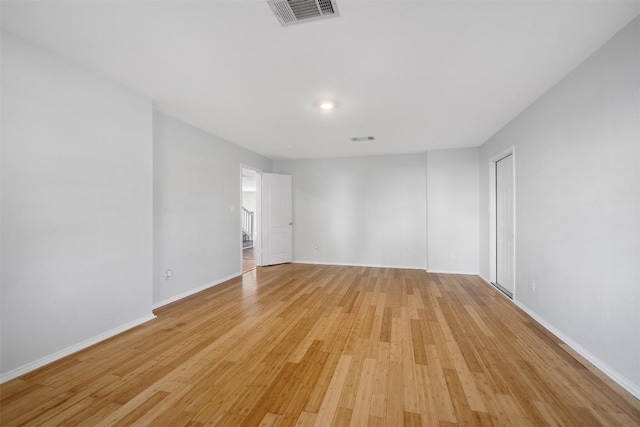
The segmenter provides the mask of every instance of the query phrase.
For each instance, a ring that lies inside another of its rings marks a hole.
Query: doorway
[[[250,271],[261,265],[260,239],[261,217],[260,211],[261,207],[261,172],[246,166],[241,166],[241,172],[242,179],[241,188],[242,195],[241,218],[241,246],[242,274]]]

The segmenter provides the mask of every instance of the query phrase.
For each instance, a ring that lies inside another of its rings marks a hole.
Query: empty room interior
[[[324,0],[116,1],[1,1],[0,292],[0,425],[378,426],[640,426],[640,1],[383,1]]]

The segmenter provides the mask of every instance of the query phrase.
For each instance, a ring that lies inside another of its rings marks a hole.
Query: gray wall
[[[290,160],[273,162],[275,172],[293,175],[294,261],[305,262],[420,268],[424,269],[426,264],[426,171],[424,154],[309,160]]]
[[[241,164],[267,172],[271,171],[272,161],[159,112],[154,112],[154,274],[153,301],[156,306],[175,300],[241,273],[241,224],[240,219],[241,205]],[[173,278],[165,280],[165,271],[172,268]]]
[[[480,160],[480,271],[485,278],[489,276],[489,167],[491,158],[511,145],[515,145],[516,206],[516,301],[594,360],[612,376],[640,396],[640,197],[640,20],[636,19],[528,109],[482,146]],[[536,280],[536,291],[531,293],[527,287],[530,280]]]
[[[427,151],[427,183],[428,263],[427,270],[431,272],[460,273],[478,274],[479,268],[478,260],[479,254],[479,188],[478,184],[479,176],[479,148],[466,148],[462,149]]]
[[[45,359],[96,337],[151,317],[152,303],[152,101],[77,68],[8,34],[2,32],[2,64],[1,255],[1,369],[4,376],[28,366],[36,366]]]

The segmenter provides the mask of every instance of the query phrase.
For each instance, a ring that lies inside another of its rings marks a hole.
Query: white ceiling
[[[500,129],[640,13],[640,1],[361,1],[337,0],[341,17],[282,28],[264,0],[237,1],[2,1],[2,26],[15,34],[152,98],[156,108],[223,138],[274,159],[324,157],[421,152],[430,149],[478,146]],[[314,104],[327,97],[340,103],[330,114],[318,111]],[[349,137],[375,135],[374,142],[350,142]]]

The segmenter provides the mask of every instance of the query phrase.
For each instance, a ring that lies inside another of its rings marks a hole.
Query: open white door
[[[262,173],[262,237],[262,266],[292,262],[292,179],[289,175]]]

